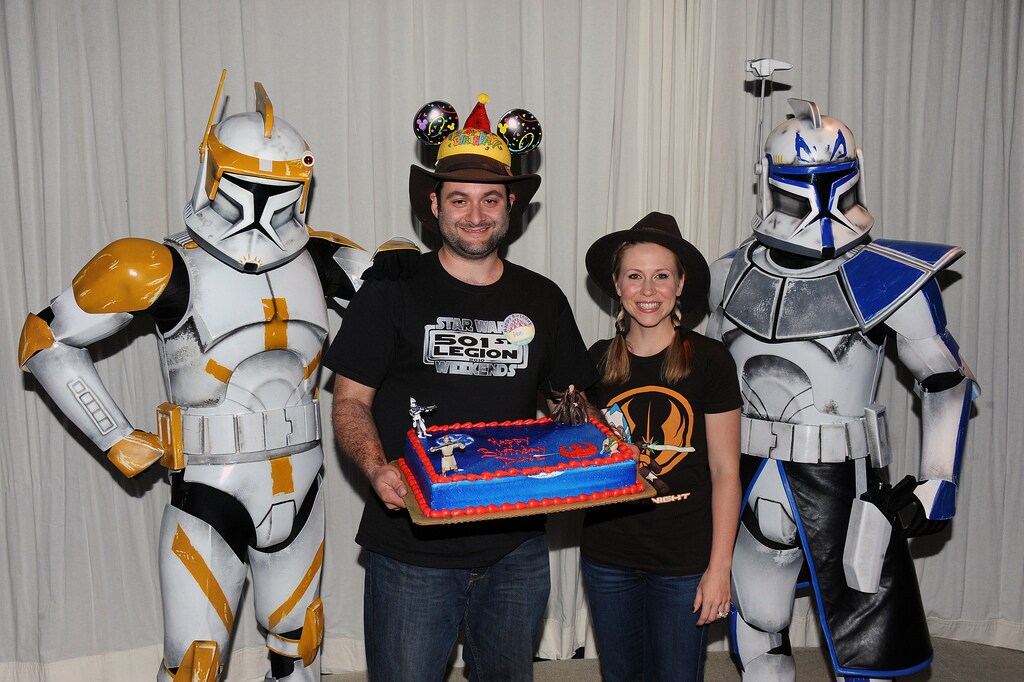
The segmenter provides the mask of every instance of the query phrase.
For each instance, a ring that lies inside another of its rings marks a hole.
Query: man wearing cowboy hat
[[[442,247],[421,257],[417,270],[408,280],[368,282],[346,311],[346,328],[363,328],[360,334],[340,334],[328,352],[324,364],[337,372],[333,419],[341,450],[365,473],[374,493],[365,506],[356,541],[365,548],[364,618],[368,672],[372,680],[440,680],[461,627],[471,679],[532,680],[532,657],[549,591],[548,557],[541,516],[434,526],[413,526],[404,508],[405,486],[397,468],[386,463],[403,453],[410,395],[437,407],[434,423],[502,421],[535,417],[538,391],[593,384],[598,378],[563,293],[548,279],[499,257],[497,250],[513,219],[522,215],[541,182],[536,174],[513,175],[507,142],[484,128],[466,128],[452,132],[442,143],[434,173],[414,165],[410,172],[410,198],[415,213],[426,229],[439,231]]]

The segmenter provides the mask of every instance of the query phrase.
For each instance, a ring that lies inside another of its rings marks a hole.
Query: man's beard
[[[481,259],[493,253],[498,247],[508,231],[510,222],[507,214],[495,221],[489,221],[479,225],[463,222],[448,223],[442,211],[438,213],[439,230],[442,241],[455,254],[468,259]],[[488,228],[488,238],[484,241],[467,241],[459,230],[463,229]]]

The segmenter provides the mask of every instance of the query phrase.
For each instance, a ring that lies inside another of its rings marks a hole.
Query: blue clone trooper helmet
[[[832,258],[866,240],[875,219],[863,205],[863,184],[861,180],[862,157],[851,130],[838,119],[821,115],[815,102],[789,98],[795,115],[774,129],[765,142],[766,172],[760,173],[758,190],[759,209],[751,224],[756,238],[767,246],[800,255],[816,258]]]

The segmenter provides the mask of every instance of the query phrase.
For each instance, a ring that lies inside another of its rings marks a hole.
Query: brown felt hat
[[[541,183],[541,177],[536,174],[513,175],[509,166],[487,155],[465,150],[470,147],[466,145],[460,153],[438,158],[434,172],[416,165],[410,166],[409,188],[410,200],[414,213],[424,226],[437,230],[438,222],[431,209],[430,194],[434,192],[438,183],[444,181],[496,184],[506,184],[509,193],[516,196],[510,212],[510,219],[514,220],[525,212]]]
[[[707,300],[710,283],[710,274],[707,261],[698,249],[682,237],[679,227],[674,217],[663,213],[651,212],[627,230],[616,231],[599,238],[588,250],[585,260],[588,272],[596,284],[613,299],[618,299],[613,278],[612,261],[615,250],[623,243],[654,243],[669,249],[677,256],[682,265],[685,275],[684,288],[679,300],[681,309],[685,312],[695,309]]]
[[[458,117],[452,105],[442,101],[429,102],[418,113],[414,122],[415,135],[425,143],[439,146],[434,173],[417,165],[411,166],[409,185],[410,198],[414,213],[424,226],[437,230],[438,222],[431,209],[430,194],[435,192],[438,182],[446,181],[492,184],[505,184],[515,199],[510,211],[510,221],[524,213],[542,180],[537,174],[512,175],[512,154],[526,153],[538,146],[542,135],[540,124],[534,115],[522,109],[511,110],[502,117],[497,132],[492,132],[485,105],[490,100],[486,94],[481,94],[463,128],[458,129]]]

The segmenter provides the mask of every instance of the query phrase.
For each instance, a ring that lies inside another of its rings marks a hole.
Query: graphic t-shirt
[[[708,465],[705,414],[726,412],[740,407],[741,399],[734,362],[722,344],[694,332],[686,332],[694,350],[694,363],[690,375],[676,384],[666,385],[660,376],[665,351],[649,358],[630,355],[631,375],[627,382],[613,386],[598,384],[587,392],[592,402],[604,410],[610,424],[623,428],[635,445],[654,445],[642,459],[668,487],[669,492],[646,500],[588,509],[580,547],[584,557],[599,563],[665,575],[694,575],[705,571],[710,555],[712,532],[710,469]],[[591,355],[598,363],[609,348],[611,340],[603,340],[591,347]]]
[[[563,390],[571,383],[581,388],[596,382],[598,375],[584,345],[565,295],[552,281],[505,260],[503,275],[493,285],[473,286],[453,278],[442,267],[435,252],[423,255],[416,273],[406,281],[367,281],[348,307],[341,330],[325,357],[324,364],[339,374],[377,390],[372,412],[388,461],[402,456],[407,431],[411,428],[410,397],[421,406],[437,406],[426,418],[426,425],[535,418],[540,391]],[[414,527],[405,510],[389,512],[371,491],[356,539],[363,547],[410,564],[443,568],[488,566],[543,529],[543,517]]]

